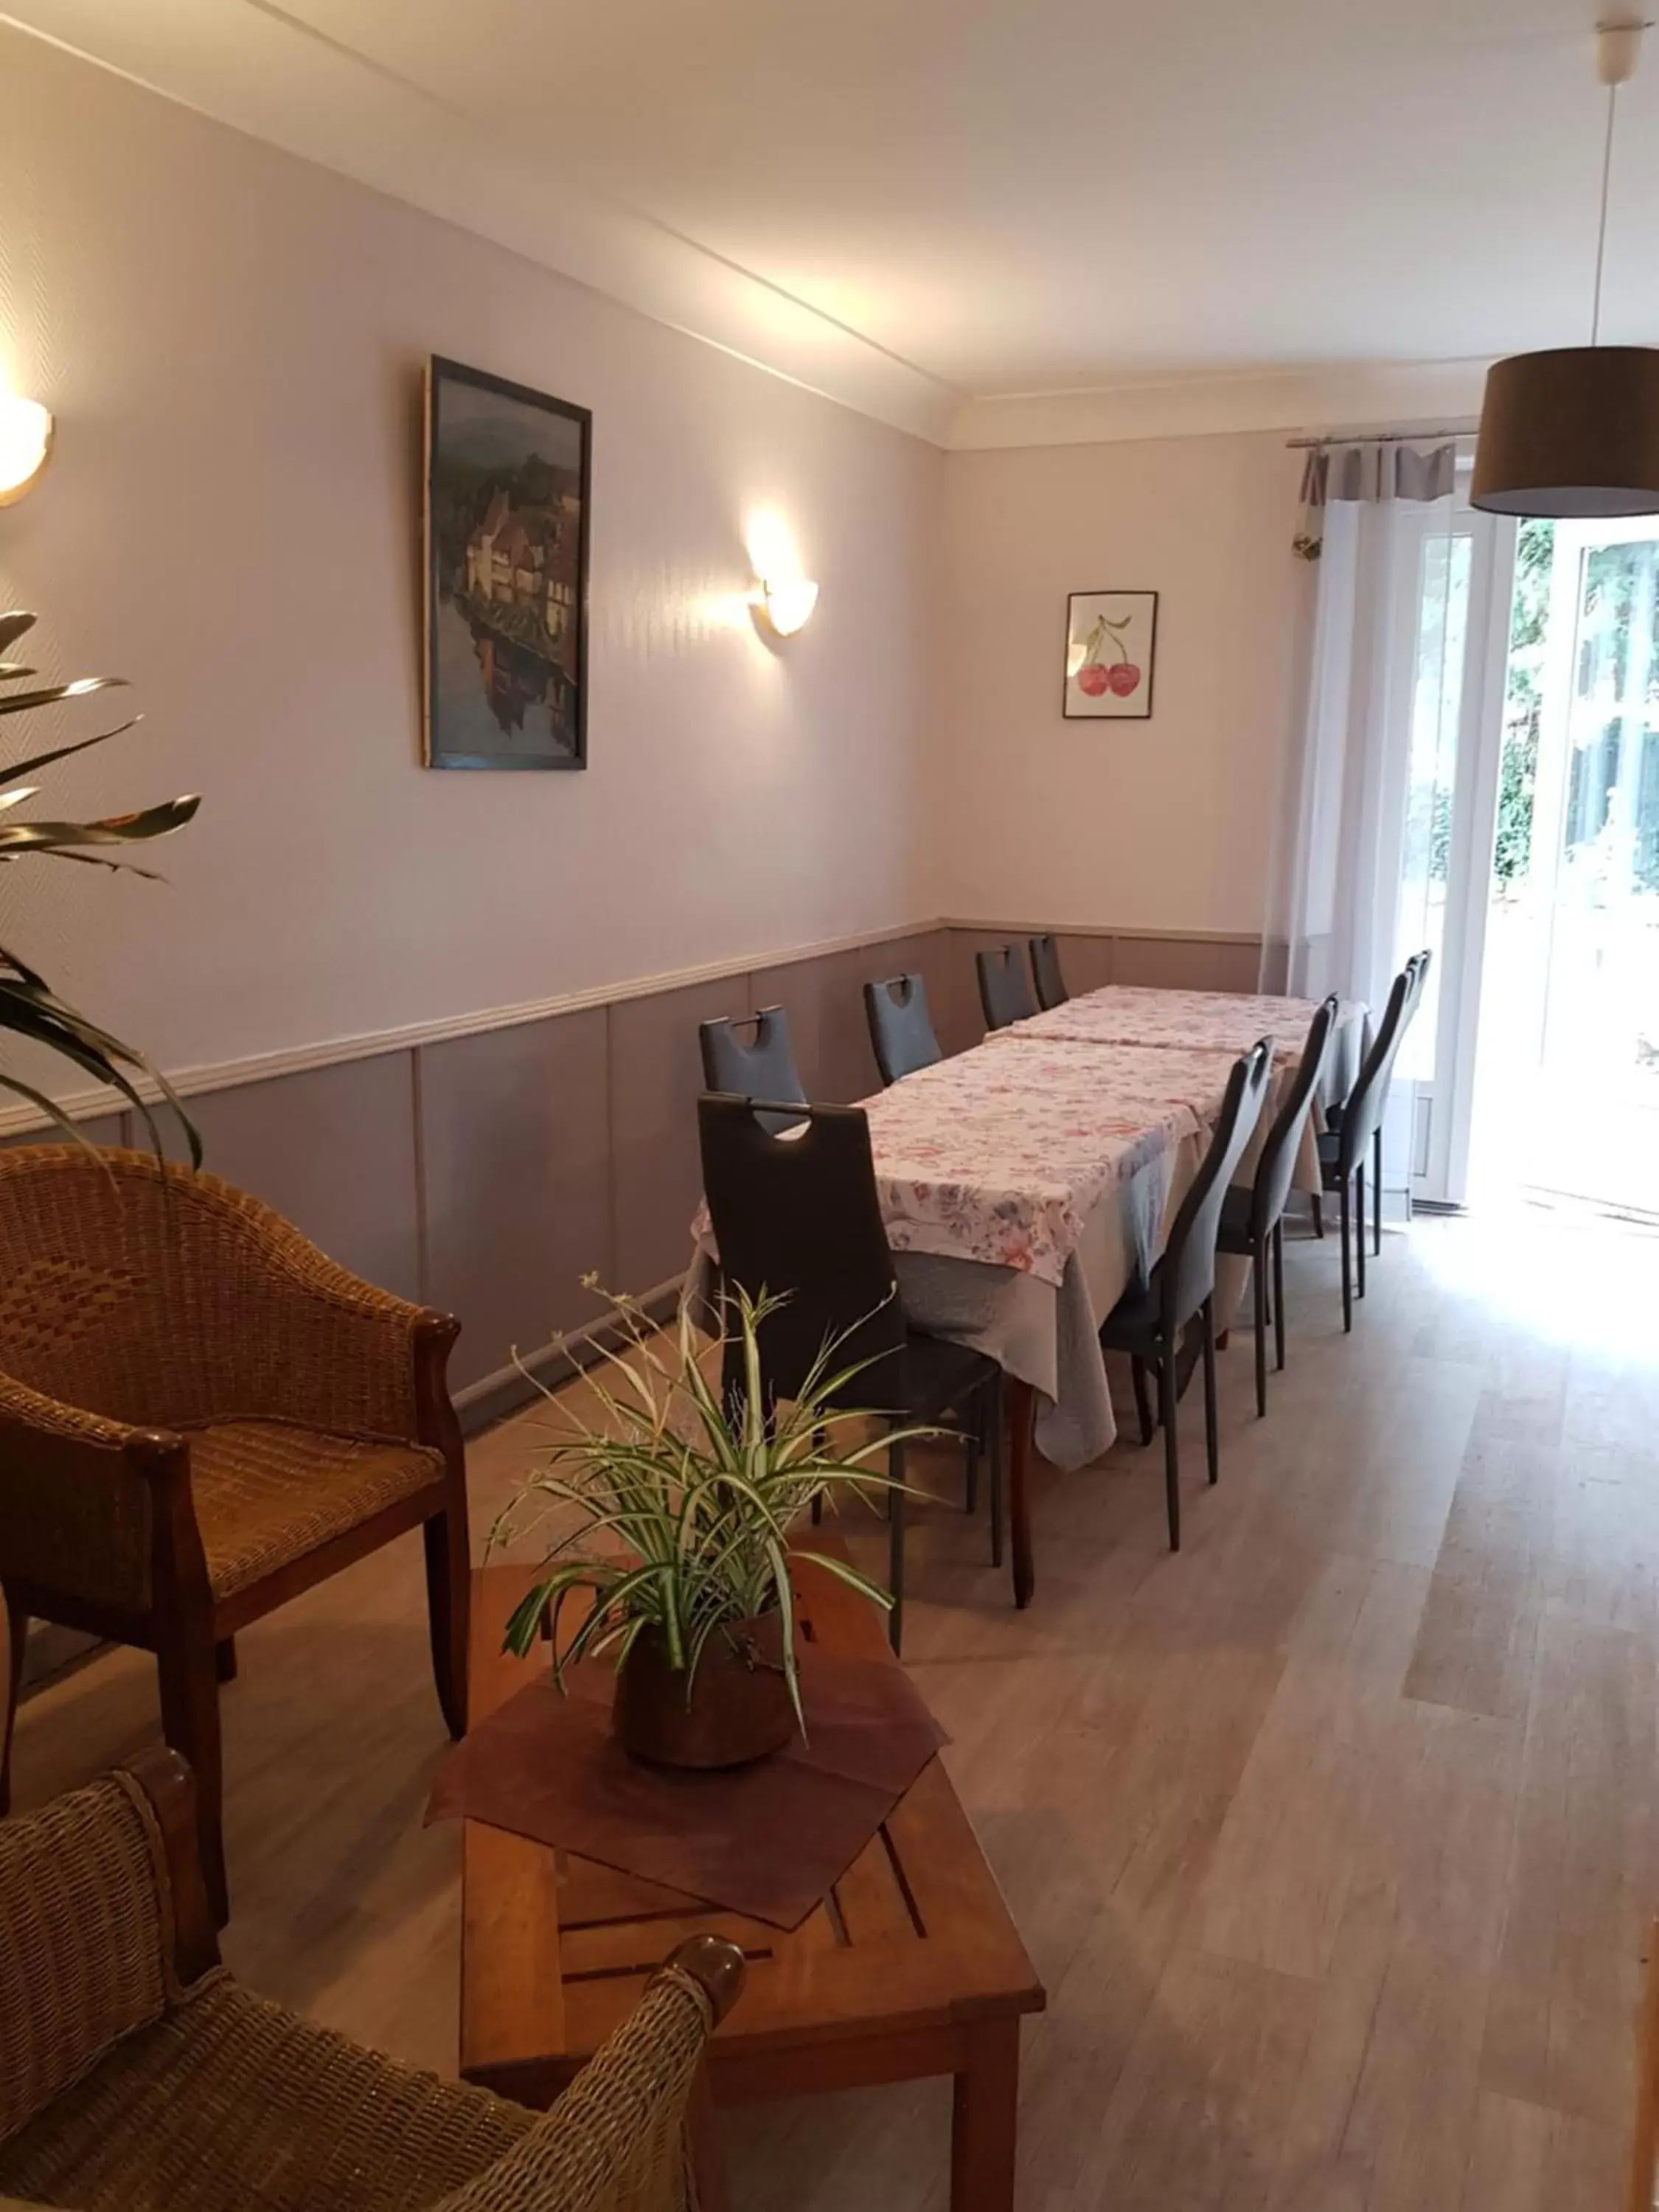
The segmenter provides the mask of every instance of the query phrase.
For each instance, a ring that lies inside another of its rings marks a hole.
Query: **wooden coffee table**
[[[534,2107],[547,2106],[635,2004],[649,1974],[685,1936],[712,1929],[740,1944],[750,1963],[746,1987],[709,2048],[711,2094],[721,2104],[950,2075],[955,2081],[951,2150],[952,2212],[1008,2212],[1013,2196],[1021,2015],[1042,2010],[1046,1998],[964,1812],[935,1757],[824,1903],[792,1933],[713,1908],[699,1899],[471,1820],[465,1827],[460,2068],[465,2077]],[[534,1578],[530,1569],[496,1566],[477,1577],[472,1610],[471,1719],[482,1720],[548,1662],[505,1657],[499,1648],[507,1613]],[[803,1560],[796,1574],[805,1632],[829,1646],[865,1657],[890,1657],[883,1621],[858,1595]]]

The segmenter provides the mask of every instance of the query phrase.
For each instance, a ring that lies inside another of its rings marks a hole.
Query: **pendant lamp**
[[[1659,349],[1599,344],[1604,257],[1618,87],[1635,74],[1644,24],[1632,22],[1598,26],[1598,74],[1608,94],[1590,344],[1521,354],[1496,362],[1486,376],[1470,495],[1473,506],[1509,516],[1565,519],[1620,517],[1659,513]]]

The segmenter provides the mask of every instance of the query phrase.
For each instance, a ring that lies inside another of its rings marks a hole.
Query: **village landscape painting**
[[[434,769],[571,769],[586,766],[586,663],[591,417],[588,410],[435,356],[428,363],[427,394],[425,759]]]

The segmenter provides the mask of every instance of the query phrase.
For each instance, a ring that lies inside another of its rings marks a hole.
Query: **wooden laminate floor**
[[[1246,1339],[1224,1357],[1223,1484],[1205,1494],[1198,1394],[1182,1409],[1189,1473],[1183,1553],[1165,1553],[1158,1455],[1121,1443],[1096,1470],[1038,1479],[1036,1603],[1020,1617],[984,1561],[985,1529],[941,1502],[915,1532],[907,1657],[953,1737],[949,1762],[1051,1996],[1048,2015],[1028,2029],[1022,2126],[1021,2212],[1100,2206],[1126,2212],[1540,2212],[1619,2204],[1644,1926],[1656,1904],[1656,1654],[1659,1652],[1659,1238],[1639,1231],[1526,1211],[1486,1221],[1425,1221],[1388,1239],[1353,1338],[1340,1336],[1334,1242],[1288,1249],[1292,1360],[1264,1424],[1254,1419]],[[225,1694],[233,1966],[249,1984],[414,2061],[453,2067],[457,1998],[457,1838],[420,1826],[423,1792],[442,1742],[427,1661],[419,1546],[410,1539],[243,1637],[240,1680]],[[932,2084],[746,2111],[726,2119],[737,2205],[806,2212],[944,2203],[949,2091]],[[17,1802],[25,1806],[118,1759],[156,1729],[153,1678],[137,1655],[112,1654],[35,1696],[19,1723]],[[471,1448],[481,1533],[527,1446],[516,1424]]]

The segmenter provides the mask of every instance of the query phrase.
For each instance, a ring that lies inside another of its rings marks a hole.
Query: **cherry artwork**
[[[1140,681],[1141,669],[1129,659],[1121,635],[1133,617],[1127,615],[1113,621],[1103,614],[1094,622],[1084,642],[1082,661],[1075,678],[1078,689],[1090,697],[1098,697],[1109,691],[1121,698],[1133,694]],[[1100,657],[1109,649],[1115,657],[1108,663]]]

